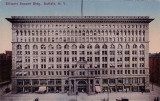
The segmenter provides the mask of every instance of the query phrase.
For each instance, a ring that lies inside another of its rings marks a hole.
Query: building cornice
[[[155,19],[149,18],[149,16],[13,16],[10,18],[6,18],[9,22],[14,23],[65,23],[63,22],[68,23],[82,23],[80,22],[86,23],[84,22],[89,23],[122,23],[120,22],[127,23],[149,23]]]

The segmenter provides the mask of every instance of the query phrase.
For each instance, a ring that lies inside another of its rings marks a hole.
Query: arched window
[[[137,48],[137,45],[135,44],[134,43],[133,48]]]
[[[126,44],[126,49],[129,49],[130,48],[129,44]]]
[[[29,45],[25,45],[25,49],[30,49]]]
[[[121,35],[123,35],[123,31],[122,30],[120,31]]]
[[[57,30],[55,31],[56,35],[58,35],[58,31]]]
[[[41,45],[41,49],[46,49],[46,46],[45,45]]]
[[[66,31],[64,29],[63,33],[66,34]]]
[[[71,32],[71,35],[75,34],[74,33],[73,29]]]
[[[111,29],[109,32],[110,36],[112,33]]]
[[[93,32],[93,31],[91,30],[90,32],[92,36]]]
[[[99,49],[100,47],[97,43],[95,46],[95,49]]]
[[[33,49],[38,49],[38,46],[37,45],[33,45]]]
[[[103,49],[107,49],[107,45],[105,43],[102,47]]]
[[[145,35],[145,31],[143,31],[143,35]]]
[[[37,43],[39,40],[39,38],[36,38]]]
[[[89,31],[87,29],[86,33],[89,34]]]
[[[111,44],[110,47],[111,49],[115,49],[115,45]]]
[[[67,34],[68,35],[70,35],[70,31],[68,29]]]
[[[74,43],[72,46],[72,49],[77,49],[77,47]]]
[[[62,32],[60,29],[59,33],[63,33]]]
[[[88,46],[87,44],[87,49],[92,49],[92,45],[90,43]]]
[[[58,44],[56,47],[57,49],[61,49],[62,47],[62,46]]]
[[[125,36],[127,33],[126,29],[124,32]]]
[[[83,30],[82,33],[85,33],[85,30]]]
[[[69,45],[67,43],[65,46],[64,44],[64,49],[69,49]]]
[[[139,31],[139,35],[141,35],[141,31]]]
[[[85,47],[85,46],[81,44],[79,47],[80,49],[84,49]]]
[[[48,49],[54,49],[53,45],[50,44],[48,47]]]
[[[145,47],[142,43],[140,46],[141,49],[144,49]]]
[[[135,33],[137,36],[138,31],[136,29]]]
[[[22,49],[21,45],[17,45],[17,49]]]
[[[134,31],[132,29],[132,35],[134,35]]]
[[[104,30],[102,30],[101,33],[104,34]]]
[[[105,31],[106,35],[108,35],[108,30]]]
[[[18,36],[19,31],[17,29],[16,33],[18,33],[16,35]]]
[[[43,41],[41,36],[40,41],[41,43]]]
[[[122,49],[122,45],[120,43],[118,46],[118,49]]]

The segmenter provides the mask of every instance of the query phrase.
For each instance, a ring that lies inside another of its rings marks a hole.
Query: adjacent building
[[[154,83],[158,85],[160,85],[160,53],[156,53],[154,54],[150,54],[149,59],[149,63],[150,77],[150,82]]]
[[[0,53],[0,86],[6,83],[12,82],[11,81],[11,76],[12,62],[12,51],[7,51],[4,53]]]
[[[149,51],[149,23],[153,20],[147,16],[13,16],[10,18],[5,18],[12,23],[12,86],[14,93],[23,92],[37,92],[46,90],[48,92],[60,92],[64,93],[67,92],[70,94],[75,94],[78,92],[85,92],[89,94],[94,94],[95,92],[116,91],[143,91],[149,89],[149,61],[148,57]]]

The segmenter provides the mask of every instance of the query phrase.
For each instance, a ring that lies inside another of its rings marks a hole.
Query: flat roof
[[[5,18],[12,23],[42,23],[57,22],[94,22],[92,23],[97,22],[101,22],[99,23],[106,22],[117,22],[132,23],[137,23],[135,22],[140,23],[140,22],[143,23],[149,23],[153,20],[155,19],[148,17],[150,16],[11,16],[11,18]]]

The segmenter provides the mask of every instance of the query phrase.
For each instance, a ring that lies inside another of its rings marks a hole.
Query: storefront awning
[[[27,74],[27,72],[24,72],[24,74]]]
[[[23,72],[19,72],[19,75],[23,74],[21,73]]]
[[[38,91],[36,92],[41,93],[42,93],[46,91],[46,87],[39,87]]]
[[[96,93],[97,92],[101,92],[101,87],[99,86],[95,86]]]

